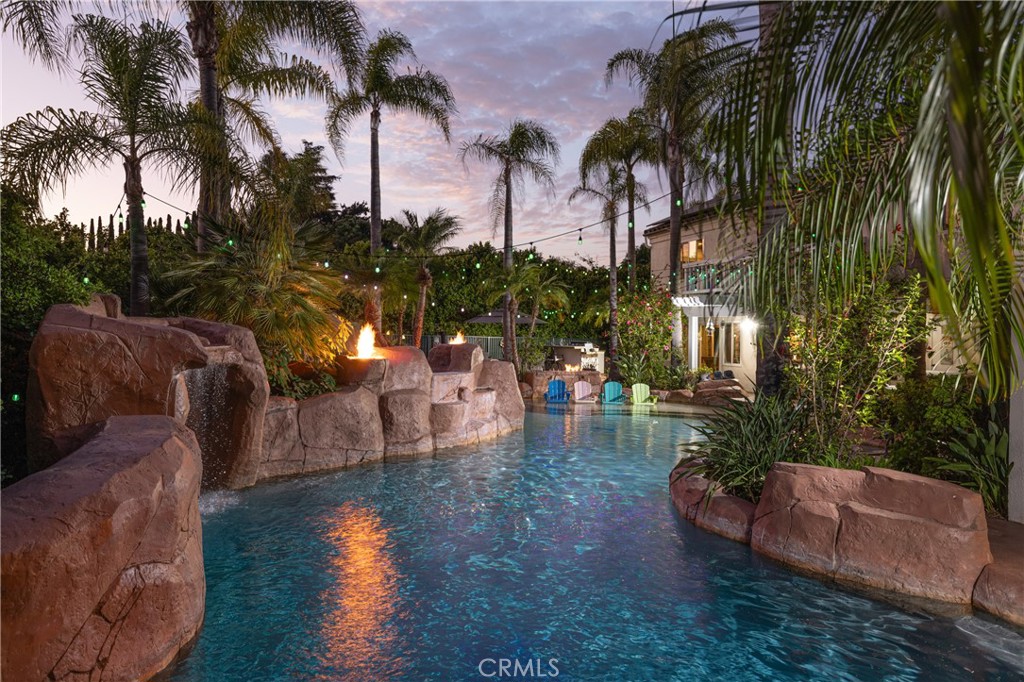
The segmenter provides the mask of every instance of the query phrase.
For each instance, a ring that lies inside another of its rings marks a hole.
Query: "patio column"
[[[688,319],[687,337],[688,365],[691,370],[696,370],[699,365],[699,339],[700,333],[699,320],[699,316],[689,314]]]

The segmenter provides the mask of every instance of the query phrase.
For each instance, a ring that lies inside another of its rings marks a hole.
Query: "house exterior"
[[[680,251],[677,262],[680,269],[680,295],[677,303],[685,317],[684,345],[689,368],[709,367],[717,371],[731,371],[747,390],[753,390],[756,378],[756,320],[739,306],[735,292],[738,281],[748,273],[753,241],[755,215],[749,214],[746,225],[740,224],[727,211],[722,198],[693,205],[682,213]],[[928,314],[931,329],[928,344],[927,371],[932,374],[956,374],[964,363],[955,343],[945,332],[936,314]],[[669,250],[669,221],[667,217],[649,225],[643,235],[651,249],[651,274],[653,286],[668,289],[671,261]],[[780,214],[769,211],[768,220],[777,220]]]
[[[747,235],[753,233],[724,212],[724,204],[720,198],[695,205],[683,212],[681,219],[681,245],[675,261],[680,269],[680,297],[675,301],[685,317],[685,342],[687,364],[693,368],[706,366],[718,371],[731,371],[747,391],[753,389],[756,375],[756,322],[739,309],[734,291],[738,278],[744,276],[749,260],[749,243]],[[667,289],[673,260],[669,251],[669,218],[649,224],[643,235],[651,249],[652,286]]]

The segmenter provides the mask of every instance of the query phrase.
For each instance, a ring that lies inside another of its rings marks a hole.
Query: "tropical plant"
[[[530,119],[514,119],[503,137],[479,135],[473,142],[464,142],[460,147],[459,155],[464,164],[467,158],[499,165],[499,172],[493,184],[490,205],[494,226],[503,218],[504,230],[503,264],[508,279],[513,279],[513,200],[516,194],[522,195],[527,176],[554,193],[554,166],[559,163],[560,147],[554,136],[540,124]],[[515,316],[512,310],[512,292],[507,292],[504,298],[503,337],[505,361],[514,361],[515,335]]]
[[[556,310],[564,309],[570,307],[568,288],[558,274],[546,274],[542,268],[536,268],[537,277],[529,292],[533,305],[528,335],[532,339],[535,334],[536,325],[541,313],[541,307]]]
[[[601,173],[607,165],[622,167],[624,175],[627,210],[627,232],[628,290],[634,291],[637,279],[636,241],[635,234],[635,212],[637,201],[650,211],[646,201],[646,187],[636,179],[636,170],[639,165],[657,165],[661,160],[661,151],[658,129],[650,120],[647,112],[640,108],[633,108],[625,118],[612,118],[606,121],[588,140],[581,154],[579,165],[579,174],[582,185],[588,185],[595,173]]]
[[[57,183],[66,183],[69,178],[97,166],[109,165],[115,158],[125,167],[125,189],[131,238],[131,314],[138,316],[149,314],[149,268],[144,218],[143,166],[153,164],[172,170],[177,183],[183,186],[198,175],[198,164],[208,151],[198,148],[196,131],[210,122],[177,101],[180,81],[192,71],[190,57],[179,33],[160,21],[133,26],[100,16],[84,16],[75,19],[72,34],[83,59],[79,79],[87,96],[99,109],[96,113],[49,108],[17,119],[3,130],[4,175],[16,188],[37,200]]]
[[[608,346],[609,374],[614,375],[617,371],[616,366],[618,354],[618,261],[616,253],[617,238],[616,231],[619,203],[629,195],[628,175],[622,166],[607,164],[599,175],[591,173],[592,179],[597,179],[600,184],[599,188],[588,186],[585,177],[581,179],[581,183],[572,190],[569,197],[569,203],[584,197],[600,201],[602,219],[606,222],[609,235],[609,341]],[[647,200],[643,190],[633,185],[633,197],[639,196],[642,202]]]
[[[179,5],[188,19],[185,27],[198,68],[200,105],[206,119],[215,124],[204,132],[209,153],[200,158],[198,244],[201,248],[208,220],[224,222],[229,207],[230,185],[237,170],[228,160],[237,149],[226,127],[226,117],[236,113],[235,123],[243,123],[255,136],[270,139],[272,132],[253,102],[257,94],[322,94],[323,72],[305,59],[278,55],[273,43],[280,39],[296,42],[332,57],[339,69],[349,74],[361,55],[363,44],[363,25],[355,4],[349,0],[311,0],[303,2],[246,2],[242,0],[180,0]],[[62,24],[77,4],[70,0],[39,2],[35,0],[7,0],[0,8],[4,32],[10,31],[30,56],[59,71],[68,70],[68,48]],[[135,3],[109,4],[127,19],[134,15]]]
[[[404,210],[402,214],[404,231],[399,235],[398,247],[418,262],[417,283],[419,287],[419,296],[416,311],[413,335],[413,346],[420,347],[428,292],[434,281],[429,267],[430,262],[444,247],[461,232],[461,218],[451,215],[443,208],[436,208],[422,222],[414,211]]]
[[[661,161],[666,168],[670,189],[670,254],[679,254],[681,239],[681,215],[685,188],[690,184],[696,187],[706,187],[711,176],[710,142],[705,130],[707,121],[721,105],[733,70],[745,52],[745,48],[727,43],[736,37],[735,27],[721,19],[713,19],[668,39],[657,52],[641,49],[624,49],[612,56],[607,63],[606,81],[610,84],[617,75],[625,76],[640,91],[646,116],[659,126],[662,145]],[[671,343],[677,350],[682,348],[682,314],[677,310],[672,314],[675,325]],[[669,289],[673,296],[679,295],[679,269],[674,262],[669,271]]]
[[[906,229],[927,273],[931,297],[994,400],[1008,397],[1023,376],[1012,344],[1024,342],[1024,230],[1021,215],[1024,139],[1024,6],[1018,2],[962,3],[940,2],[893,3],[881,1],[838,3],[825,0],[785,4],[763,30],[764,49],[745,63],[739,76],[731,80],[720,143],[728,189],[743,203],[764,206],[766,197],[790,208],[790,222],[778,230],[760,220],[764,232],[749,295],[759,308],[770,312],[802,288],[806,273],[815,280],[837,268],[851,276],[841,282],[847,292],[860,286],[854,275],[858,263],[874,274],[884,273],[903,250],[892,234]],[[793,255],[813,245],[814,258],[803,268],[792,267]]]
[[[495,278],[486,298],[488,305],[494,305],[500,300],[505,300],[508,304],[508,311],[507,316],[511,323],[511,333],[503,335],[504,353],[506,358],[515,366],[517,374],[520,374],[521,363],[519,358],[516,325],[520,301],[528,295],[531,286],[535,286],[538,279],[538,266],[531,263],[525,263],[514,266],[511,270],[502,270],[500,275]]]
[[[797,449],[806,413],[802,405],[783,393],[771,396],[758,395],[753,402],[737,402],[723,407],[703,423],[695,427],[704,440],[682,445],[689,456],[682,459],[674,475],[679,476],[702,475],[713,481],[716,487],[755,503],[759,501],[766,477],[774,464],[780,461],[792,460]]]
[[[949,455],[945,457],[928,458],[939,473],[964,486],[978,492],[981,496],[987,509],[1005,518],[1008,511],[1009,478],[1013,464],[1009,459],[1009,432],[1001,425],[993,407],[986,425],[982,428],[974,425],[966,429],[960,429],[949,445]]]
[[[327,135],[340,158],[343,147],[343,140],[355,119],[368,112],[370,116],[370,154],[371,170],[370,207],[370,233],[371,255],[381,247],[381,205],[379,142],[379,134],[383,109],[417,114],[439,128],[446,142],[450,140],[450,118],[457,112],[453,95],[447,82],[443,77],[420,66],[413,72],[397,75],[396,68],[401,59],[415,59],[415,54],[409,39],[399,31],[382,30],[368,48],[364,58],[350,73],[350,86],[347,92],[335,99],[327,115]],[[368,321],[380,328],[380,317]]]
[[[333,361],[352,330],[351,325],[334,313],[343,282],[337,271],[323,265],[323,258],[330,244],[330,234],[317,222],[294,224],[287,203],[271,199],[249,207],[225,226],[210,225],[208,239],[213,247],[168,276],[179,283],[179,291],[170,299],[198,316],[250,328],[265,356],[286,352],[293,359],[316,363]]]

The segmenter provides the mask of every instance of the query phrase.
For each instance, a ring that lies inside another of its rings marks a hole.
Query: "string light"
[[[582,227],[579,231],[579,236],[577,241],[578,245],[582,245],[583,244]]]

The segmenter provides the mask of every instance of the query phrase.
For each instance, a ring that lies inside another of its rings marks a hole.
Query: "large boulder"
[[[950,483],[874,467],[856,471],[778,462],[769,473],[756,511],[750,544],[757,551],[794,566],[834,578],[921,597],[962,604],[970,603],[973,587],[983,568],[991,561],[983,503],[978,494]]]
[[[117,296],[95,297],[88,307],[57,305],[49,309],[34,339],[29,358],[31,372],[27,397],[27,427],[31,468],[39,471],[69,453],[67,433],[118,415],[169,415],[188,425],[195,433],[204,454],[204,487],[242,488],[254,484],[261,459],[262,422],[270,392],[261,356],[251,331],[240,327],[190,318],[121,318]]]
[[[384,446],[385,456],[410,455],[429,453],[433,451],[434,446],[431,431],[431,405],[429,395],[423,391],[412,389],[401,389],[382,394],[379,400],[380,418],[383,425]]]
[[[393,346],[377,349],[378,355],[386,361],[386,369],[382,386],[382,393],[400,390],[415,390],[430,393],[431,387],[432,371],[422,350],[411,346]]]
[[[431,370],[436,373],[455,372],[474,372],[484,360],[483,350],[476,344],[463,343],[465,344],[439,344],[432,347],[429,352],[428,361]]]
[[[687,473],[687,466],[676,468],[670,475],[670,494],[674,505],[679,514],[698,527],[739,542],[749,543],[756,505],[746,500],[723,492],[703,475]]]
[[[973,603],[975,607],[993,614],[1020,627],[1024,627],[1024,524],[1016,523],[1000,519],[989,519],[989,535],[994,561],[985,567],[974,588]]]
[[[147,680],[163,670],[195,639],[203,620],[205,593],[201,530],[198,503],[202,464],[198,443],[191,432],[168,416],[109,417],[90,441],[58,463],[5,489],[2,498],[2,641],[2,678],[8,680],[68,680],[72,679]]]
[[[498,435],[522,428],[525,417],[525,405],[519,386],[514,367],[511,363],[495,360],[485,360],[481,365],[480,375],[477,382],[478,389],[489,388],[494,389],[495,395],[494,407]]]
[[[355,385],[340,388],[336,391],[300,401],[281,397],[271,398],[266,415],[263,442],[263,460],[258,473],[258,480],[338,469],[361,463],[381,460],[384,452],[384,436],[375,393],[364,387]]]

